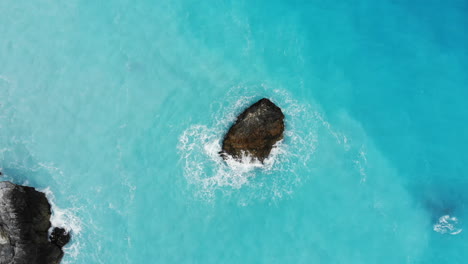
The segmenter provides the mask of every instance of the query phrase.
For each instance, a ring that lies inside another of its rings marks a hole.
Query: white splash
[[[276,96],[272,96],[273,100],[283,100],[278,103],[287,117],[286,122],[285,139],[277,143],[272,150],[269,157],[262,163],[247,155],[243,156],[241,161],[229,157],[225,160],[219,155],[224,134],[239,113],[254,101],[255,96],[248,96],[248,88],[243,95],[238,97],[233,106],[227,108],[220,106],[212,118],[214,125],[210,126],[198,124],[193,125],[183,132],[179,139],[178,147],[184,167],[184,175],[188,183],[197,187],[197,195],[205,198],[212,199],[217,191],[232,193],[228,190],[235,190],[246,187],[256,190],[247,194],[250,198],[255,197],[262,199],[273,199],[280,198],[286,194],[292,193],[292,187],[301,181],[295,173],[297,168],[307,164],[310,158],[315,153],[317,138],[316,132],[313,128],[308,131],[301,131],[295,128],[305,122],[312,125],[318,122],[315,117],[303,106],[291,99],[283,92],[275,90]],[[269,179],[269,183],[258,181],[253,181],[254,176],[269,174],[279,174]],[[244,204],[247,201],[239,201]]]
[[[261,163],[255,161],[251,162],[249,156],[244,156],[241,162],[234,160],[236,159],[229,158],[225,161],[220,157],[219,152],[221,149],[221,142],[214,130],[202,125],[197,125],[190,128],[184,132],[180,139],[180,144],[179,149],[185,154],[184,158],[185,162],[185,172],[188,182],[194,184],[201,185],[205,191],[210,191],[215,188],[219,187],[228,186],[237,189],[249,182],[249,177],[253,176],[252,171],[263,166]],[[214,171],[208,172],[209,168],[215,168]]]
[[[440,217],[437,224],[434,224],[433,229],[434,231],[439,233],[444,234],[456,235],[462,232],[462,229],[458,227],[459,222],[458,218],[449,215],[445,215],[441,217]]]
[[[49,230],[49,235],[54,227],[60,227],[71,233],[72,239],[70,243],[66,245],[63,249],[66,255],[67,255],[74,259],[78,256],[81,247],[79,243],[76,238],[80,235],[82,228],[82,223],[80,219],[76,216],[77,209],[73,208],[67,209],[62,209],[58,207],[55,203],[55,197],[53,193],[49,188],[45,188],[47,189],[41,190],[46,196],[51,206],[52,215],[50,221],[52,226]]]

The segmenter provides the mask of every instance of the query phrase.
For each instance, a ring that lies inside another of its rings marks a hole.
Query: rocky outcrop
[[[71,238],[70,234],[63,228],[57,227],[53,229],[53,230],[51,233],[50,238],[49,236],[51,242],[61,248],[67,244],[70,240]]]
[[[51,226],[50,220],[51,214],[51,207],[44,193],[37,191],[31,187],[16,185],[10,182],[0,182],[0,264],[59,264],[63,256],[63,252],[61,248],[70,238],[68,233],[55,227],[51,234],[56,233],[55,238],[49,241],[48,231]]]
[[[238,160],[239,160],[246,154],[253,158],[263,162],[269,155],[275,143],[283,138],[284,126],[284,115],[279,107],[266,98],[263,98],[248,108],[238,116],[236,121],[231,127],[225,136],[222,145],[221,156],[226,159],[229,155]]]

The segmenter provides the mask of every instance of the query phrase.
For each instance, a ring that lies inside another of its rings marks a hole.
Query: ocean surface
[[[0,179],[33,186],[47,193],[53,204],[53,223],[71,230],[74,240],[67,246],[63,263],[75,264],[166,263],[236,264],[241,263],[352,263],[425,263],[468,263],[468,153],[468,0],[369,0],[347,1],[314,0],[204,1],[186,0],[38,1],[4,0],[0,2],[0,170],[6,175]],[[240,112],[261,97],[267,97],[283,109],[286,117],[285,137],[265,164],[225,163],[217,154],[224,134]]]

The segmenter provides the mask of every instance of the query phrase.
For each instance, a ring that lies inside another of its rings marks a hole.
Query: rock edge
[[[284,115],[281,109],[268,99],[263,98],[252,105],[239,115],[223,139],[221,155],[226,160],[230,155],[235,159],[240,161],[244,155],[248,155],[252,158],[258,160],[263,163],[270,153],[274,145],[283,138],[284,126]]]
[[[0,264],[59,264],[64,254],[62,248],[70,239],[70,234],[63,229],[55,227],[51,233],[56,235],[49,238],[48,232],[51,225],[50,221],[51,213],[51,207],[44,193],[38,191],[31,187],[18,185],[5,181],[0,183]]]

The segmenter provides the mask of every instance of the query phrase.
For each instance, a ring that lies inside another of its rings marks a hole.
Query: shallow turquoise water
[[[64,263],[466,263],[468,241],[465,230],[468,179],[465,174],[466,146],[468,142],[468,110],[464,99],[468,96],[468,26],[467,1],[359,1],[347,4],[339,1],[116,1],[41,1],[1,1],[0,7],[0,167],[7,179],[45,189],[55,204],[54,222],[73,230],[73,242],[66,248]],[[227,166],[216,154],[223,134],[238,113],[260,97],[268,97],[284,109],[286,117],[286,137],[266,166],[240,165]]]

